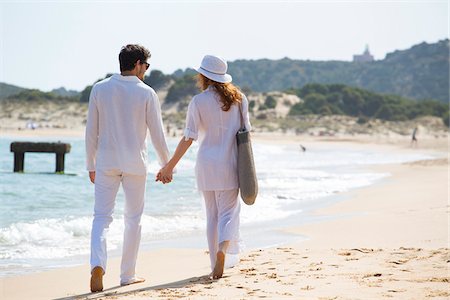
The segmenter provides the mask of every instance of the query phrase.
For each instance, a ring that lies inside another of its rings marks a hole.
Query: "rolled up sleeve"
[[[241,94],[243,95],[242,100],[242,111],[245,127],[248,131],[251,131],[252,127],[250,122],[249,111],[248,113],[249,103],[245,95]]]
[[[198,138],[198,128],[200,121],[200,116],[196,105],[194,99],[189,103],[186,119],[186,126],[184,132],[184,136],[186,141],[190,139],[197,140]]]
[[[149,101],[147,105],[146,118],[147,126],[149,130],[151,141],[157,155],[158,160],[159,164],[163,167],[168,163],[169,159],[169,152],[164,134],[163,127],[160,104],[158,97],[155,93],[151,93]]]

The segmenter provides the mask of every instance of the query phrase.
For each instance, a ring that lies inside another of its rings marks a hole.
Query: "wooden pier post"
[[[64,172],[65,154],[63,153],[56,153],[56,172]]]
[[[27,152],[52,153],[56,153],[56,173],[63,173],[64,171],[65,154],[70,152],[71,146],[70,144],[62,143],[58,142],[58,143],[29,142],[13,142],[10,147],[10,151],[14,153],[14,172],[23,172],[24,168],[24,160],[26,151]]]
[[[14,152],[14,172],[23,172],[24,168],[24,159],[25,153],[23,152]]]

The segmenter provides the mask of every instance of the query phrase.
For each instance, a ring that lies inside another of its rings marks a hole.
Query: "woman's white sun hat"
[[[227,62],[223,59],[217,56],[209,55],[205,55],[202,60],[201,65],[196,71],[208,78],[214,81],[222,83],[228,83],[232,81],[232,76],[226,73],[227,71]]]

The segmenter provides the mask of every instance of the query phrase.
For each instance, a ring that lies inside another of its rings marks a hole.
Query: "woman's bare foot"
[[[95,266],[91,272],[90,288],[91,292],[99,292],[103,290],[103,284],[102,280],[103,276],[103,269],[99,266]]]
[[[218,279],[222,277],[224,269],[225,256],[224,252],[218,250],[216,258],[216,263],[214,269],[212,273],[212,279]]]

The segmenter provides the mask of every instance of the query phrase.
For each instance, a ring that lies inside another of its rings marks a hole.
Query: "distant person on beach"
[[[244,123],[247,129],[251,129],[248,112],[248,101],[238,88],[231,83],[232,77],[227,73],[227,62],[218,56],[206,55],[203,59],[197,75],[198,85],[204,91],[192,98],[188,108],[184,135],[180,141],[174,154],[168,163],[157,175],[157,180],[166,181],[171,179],[173,169],[189,148],[194,140],[198,139],[200,143],[196,163],[196,171],[197,187],[203,194],[206,209],[207,227],[207,235],[212,273],[210,277],[214,280],[222,277],[225,265],[225,256],[230,253],[233,258],[240,252],[240,237],[239,233],[240,215],[240,202],[238,198],[237,155],[236,134],[240,127],[241,121],[240,105],[242,109]]]
[[[119,55],[120,68],[121,74],[116,74],[95,84],[92,89],[90,96],[85,140],[86,146],[87,168],[91,182],[95,184],[95,195],[94,216],[91,235],[91,278],[90,287],[92,292],[103,291],[103,276],[106,270],[107,258],[107,231],[111,222],[114,208],[116,195],[121,183],[125,194],[124,221],[125,225],[120,278],[120,285],[127,285],[145,281],[137,276],[135,270],[137,257],[141,234],[141,217],[143,212],[144,204],[147,169],[147,131],[149,130],[152,143],[162,167],[169,161],[169,153],[164,134],[159,100],[154,90],[143,82],[144,75],[150,64],[146,61],[152,56],[147,49],[139,45],[127,45],[122,48]],[[165,183],[171,182],[171,174],[165,174]]]
[[[413,147],[417,147],[417,141],[418,143],[417,139],[418,127],[415,127],[412,134],[411,145]]]

